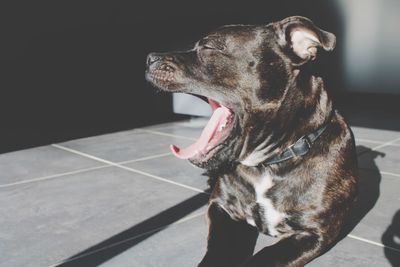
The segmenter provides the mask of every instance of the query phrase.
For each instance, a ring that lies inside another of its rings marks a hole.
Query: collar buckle
[[[312,146],[312,143],[308,135],[305,135],[301,137],[300,140],[302,139],[307,146],[308,150],[310,150]]]
[[[292,155],[292,157],[297,157],[297,155],[294,150],[293,147],[294,147],[296,143],[295,143],[291,145],[287,148],[289,150]]]

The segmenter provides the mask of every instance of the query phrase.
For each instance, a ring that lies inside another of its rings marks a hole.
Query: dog
[[[335,110],[321,77],[315,74],[313,62],[322,51],[333,51],[336,43],[335,35],[317,27],[306,17],[294,16],[264,25],[226,25],[212,32],[197,42],[193,49],[187,51],[149,54],[147,58],[146,79],[161,90],[191,94],[206,98],[213,110],[213,114],[198,140],[187,148],[170,147],[174,155],[206,170],[214,184],[209,201],[208,211],[209,233],[206,253],[198,267],[269,266],[302,266],[319,256],[336,243],[357,195],[358,168],[353,134],[342,115]],[[276,237],[279,241],[262,249],[253,255],[256,242],[259,233]]]

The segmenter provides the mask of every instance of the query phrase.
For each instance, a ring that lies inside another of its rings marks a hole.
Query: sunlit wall
[[[396,0],[337,0],[344,27],[344,38],[343,42],[344,58],[343,67],[348,91],[383,93],[393,93],[400,94],[400,1]]]

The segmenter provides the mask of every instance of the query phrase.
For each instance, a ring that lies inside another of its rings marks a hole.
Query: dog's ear
[[[277,23],[279,43],[284,46],[285,50],[289,50],[290,55],[298,58],[293,58],[294,62],[301,64],[310,60],[314,60],[317,56],[318,48],[322,48],[326,51],[332,51],[336,44],[336,38],[334,34],[323,30],[314,25],[312,21],[307,18],[299,16],[292,16],[294,17],[289,17]]]

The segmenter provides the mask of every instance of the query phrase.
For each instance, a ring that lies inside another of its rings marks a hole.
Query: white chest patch
[[[279,234],[276,229],[276,226],[285,218],[285,214],[275,209],[271,200],[264,195],[273,185],[272,177],[268,174],[267,174],[261,178],[259,182],[255,184],[256,200],[259,205],[260,205],[262,214],[264,216],[264,220],[267,225],[268,231],[270,235],[275,236]]]

